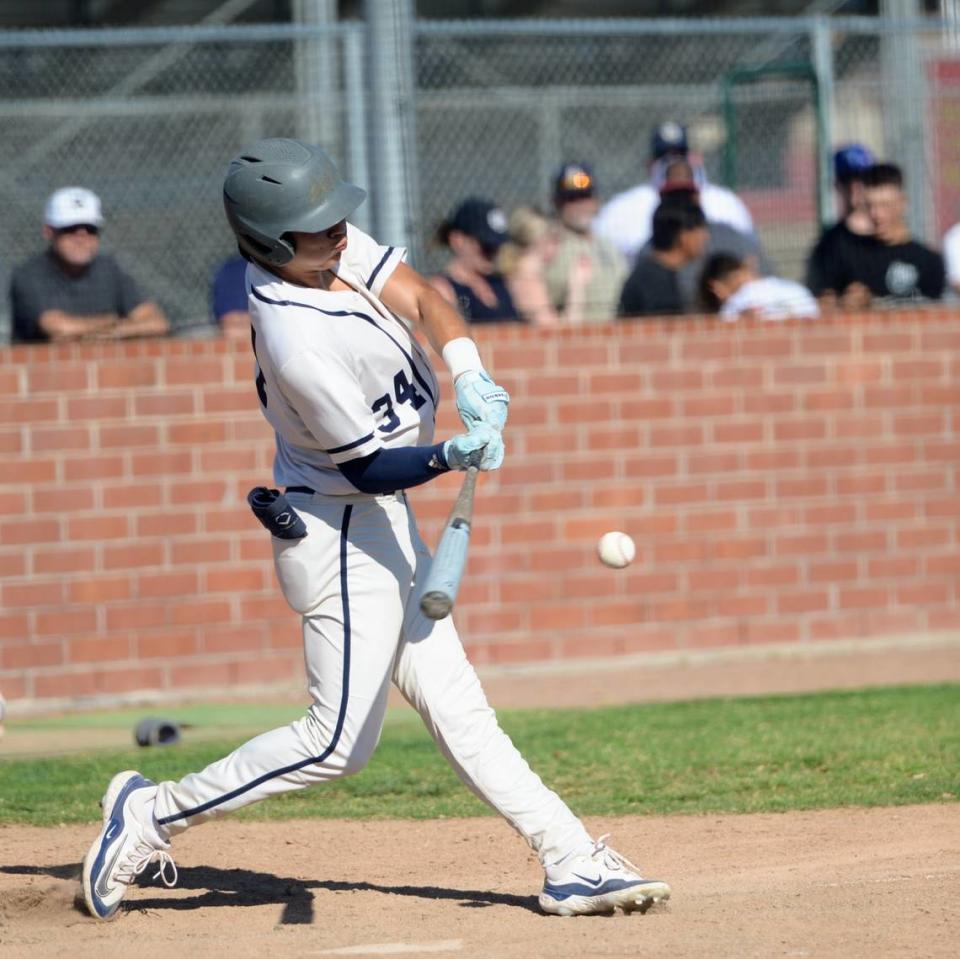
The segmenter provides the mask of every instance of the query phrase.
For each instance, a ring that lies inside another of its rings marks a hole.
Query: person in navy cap
[[[671,120],[665,122],[654,128],[651,134],[650,153],[652,160],[656,160],[668,155],[678,155],[687,156],[689,149],[686,126]]]
[[[649,180],[611,198],[600,210],[592,226],[596,234],[611,241],[632,264],[651,237],[653,215],[661,200],[660,192],[670,163],[680,157],[686,159],[692,167],[699,195],[699,203],[709,223],[723,223],[748,236],[754,236],[754,224],[750,213],[743,201],[731,190],[708,181],[701,158],[690,149],[687,128],[676,121],[670,120],[655,126],[650,135]]]
[[[452,255],[443,272],[430,278],[430,282],[447,301],[457,306],[468,321],[475,323],[515,321],[520,319],[505,280],[497,265],[497,254],[508,238],[506,214],[495,204],[487,198],[471,197],[462,201],[437,230],[437,240],[449,249]]]

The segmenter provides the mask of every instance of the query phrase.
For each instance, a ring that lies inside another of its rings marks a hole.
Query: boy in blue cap
[[[864,183],[864,175],[875,164],[875,158],[869,149],[862,144],[852,143],[837,149],[833,157],[835,185],[840,205],[839,218],[835,224],[823,230],[808,258],[806,284],[813,294],[820,299],[822,306],[832,306],[843,291],[832,289],[830,281],[832,268],[843,252],[862,243],[863,238],[872,236],[874,227],[867,211]]]

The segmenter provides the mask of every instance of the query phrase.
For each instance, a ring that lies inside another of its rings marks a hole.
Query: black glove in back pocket
[[[283,539],[299,539],[307,536],[307,528],[302,519],[289,503],[285,495],[276,489],[269,489],[265,487],[256,487],[249,492],[247,499],[254,514],[263,526],[275,537]]]

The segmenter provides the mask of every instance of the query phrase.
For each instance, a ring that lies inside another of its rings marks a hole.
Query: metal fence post
[[[315,35],[297,41],[294,49],[297,92],[301,107],[298,118],[301,125],[301,137],[309,142],[318,143],[335,156],[341,153],[338,117],[329,106],[335,99],[337,88],[337,39],[330,34]],[[337,22],[336,0],[295,0],[293,10],[295,22],[306,26],[328,26]]]
[[[539,192],[543,200],[543,208],[551,211],[553,199],[551,187],[551,178],[561,161],[565,161],[566,157],[561,156],[560,105],[555,94],[542,97],[540,106],[538,148],[540,175]]]
[[[366,94],[363,71],[365,31],[363,27],[357,25],[344,36],[344,80],[345,90],[347,153],[346,168],[350,181],[367,190],[372,186],[368,152]],[[368,233],[372,231],[372,207],[369,201],[362,204],[351,217],[351,221],[361,229]]]
[[[376,237],[380,242],[410,247],[411,242],[409,189],[410,166],[415,162],[410,154],[413,144],[403,125],[410,120],[405,106],[406,88],[410,81],[410,70],[403,63],[413,63],[409,47],[412,42],[412,0],[365,0],[365,14],[368,43],[368,65],[369,81],[368,140],[373,177],[370,185]]]
[[[817,121],[820,128],[817,147],[818,187],[818,210],[821,226],[826,226],[833,218],[833,168],[831,160],[834,141],[833,123],[834,85],[832,34],[828,17],[819,14],[812,21],[811,49],[818,83]]]
[[[882,74],[884,83],[886,155],[902,166],[905,180],[904,188],[908,199],[908,219],[912,234],[921,239],[935,239],[926,235],[928,193],[926,179],[924,119],[926,99],[925,81],[916,18],[918,5],[917,0],[881,0],[882,58]]]

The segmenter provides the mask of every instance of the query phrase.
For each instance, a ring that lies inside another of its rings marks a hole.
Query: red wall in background
[[[767,643],[802,643],[956,629],[960,624],[960,315],[939,310],[767,326],[688,320],[547,333],[519,328],[477,331],[489,367],[513,394],[504,470],[481,480],[471,559],[456,616],[472,658],[479,664]],[[300,681],[299,625],[275,588],[268,540],[244,503],[248,488],[269,482],[273,440],[258,412],[248,348],[220,341],[161,341],[77,347],[20,347],[0,352],[0,688],[8,699],[54,700]],[[433,544],[460,478],[449,476],[413,493],[423,530]],[[617,528],[635,536],[638,558],[626,571],[609,571],[597,562],[594,543],[604,531]],[[440,435],[456,426],[447,380]]]

